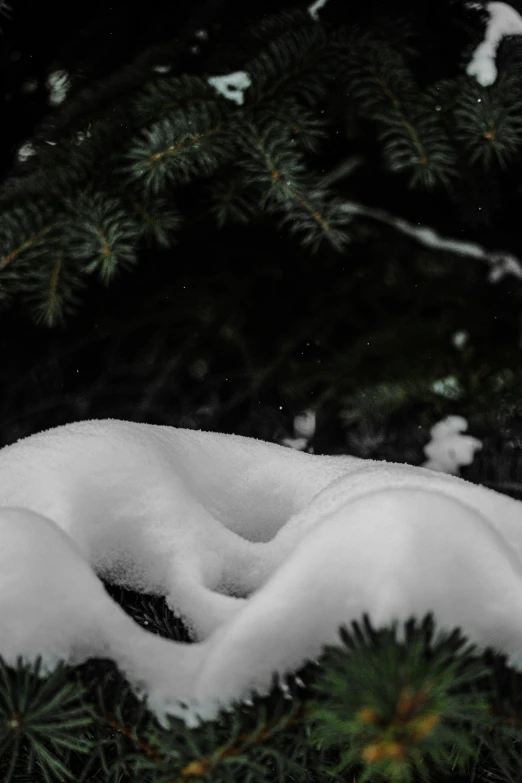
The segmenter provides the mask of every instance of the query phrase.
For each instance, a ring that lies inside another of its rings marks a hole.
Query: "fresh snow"
[[[473,462],[475,451],[482,448],[481,440],[468,435],[460,434],[467,430],[468,424],[462,416],[449,416],[433,426],[430,431],[431,440],[424,448],[424,453],[429,459],[423,463],[423,467],[451,474],[458,474],[460,465],[469,465]]]
[[[38,433],[0,450],[0,653],[11,666],[20,654],[29,662],[41,655],[45,675],[61,660],[75,665],[95,656],[113,659],[140,695],[148,694],[150,706],[164,726],[168,714],[183,718],[190,726],[215,717],[219,708],[249,697],[251,688],[266,694],[274,671],[284,674],[319,656],[325,644],[340,644],[339,626],[361,618],[366,611],[376,628],[433,611],[439,629],[459,627],[480,648],[491,646],[506,655],[513,666],[522,667],[522,503],[445,473],[413,466],[342,456],[319,456],[244,437],[108,419],[78,422]],[[163,639],[139,627],[107,594],[99,578],[134,589],[165,596],[171,608],[183,617],[195,642],[190,644]]]
[[[315,2],[311,4],[308,8],[308,12],[311,17],[314,21],[319,21],[319,16],[318,11],[320,10],[327,4],[328,0],[315,0]]]
[[[357,202],[346,200],[339,205],[339,210],[348,215],[362,215],[374,219],[392,226],[397,230],[412,237],[421,244],[431,249],[445,251],[465,257],[472,257],[483,261],[489,265],[488,281],[492,283],[497,283],[509,274],[522,280],[522,266],[518,258],[506,251],[489,251],[475,242],[443,237],[436,231],[428,226],[415,226],[402,218],[394,216],[384,210],[370,207]]]
[[[206,80],[222,96],[234,102],[238,105],[244,104],[244,91],[250,87],[252,82],[250,76],[244,71],[240,71],[221,76],[210,77]]]
[[[475,77],[478,83],[485,87],[490,86],[497,80],[497,69],[495,60],[499,45],[504,37],[522,35],[522,19],[518,12],[509,4],[502,2],[487,2],[486,7],[490,15],[483,42],[475,49],[471,60],[466,69],[467,75]],[[477,3],[469,2],[470,7],[477,6]]]

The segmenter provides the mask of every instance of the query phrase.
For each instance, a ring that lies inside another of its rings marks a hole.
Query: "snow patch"
[[[422,467],[451,474],[458,474],[460,465],[468,465],[473,462],[475,451],[482,448],[481,441],[471,436],[460,434],[468,429],[468,423],[463,417],[454,415],[447,417],[433,426],[430,431],[431,440],[424,448],[425,455],[429,458]]]
[[[497,70],[495,62],[496,54],[502,38],[522,34],[522,18],[514,8],[503,2],[488,2],[486,7],[490,15],[483,42],[475,49],[471,60],[466,69],[467,75],[475,77],[478,83],[485,87],[490,86],[497,80]]]
[[[224,76],[210,77],[207,79],[208,83],[214,87],[222,96],[234,102],[238,105],[244,104],[244,91],[251,86],[251,77],[244,71],[238,71]]]
[[[460,628],[478,647],[490,646],[506,655],[511,666],[522,669],[522,515],[522,502],[436,470],[345,456],[319,456],[244,437],[108,419],[78,422],[38,433],[0,450],[0,653],[11,666],[19,654],[29,662],[42,655],[43,676],[63,660],[75,665],[95,656],[112,658],[165,727],[168,714],[182,718],[191,726],[215,718],[219,709],[248,698],[251,688],[266,694],[274,671],[283,676],[320,655],[325,644],[342,644],[337,629],[367,614],[376,629],[432,612],[440,629]],[[139,627],[104,591],[99,576],[114,583],[166,597],[169,607],[186,621],[194,640],[191,645],[163,639]],[[451,439],[467,427],[462,417],[449,417],[432,428],[433,442]],[[246,598],[236,598],[222,590],[225,583],[240,586]],[[455,455],[463,465],[474,448],[457,445]]]

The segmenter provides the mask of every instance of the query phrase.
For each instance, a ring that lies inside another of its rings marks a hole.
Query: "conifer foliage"
[[[350,3],[343,0],[249,4],[209,0],[171,40],[154,44],[110,67],[98,68],[95,51],[89,64],[68,73],[64,66],[49,73],[50,108],[14,153],[0,187],[0,309],[2,317],[18,309],[47,334],[73,326],[90,292],[116,288],[121,279],[152,280],[158,262],[154,293],[134,323],[103,328],[116,335],[107,364],[125,363],[128,343],[134,343],[144,377],[154,363],[161,368],[137,401],[125,376],[114,408],[89,408],[85,393],[59,397],[58,416],[90,417],[118,416],[193,427],[221,426],[223,410],[252,397],[259,421],[257,392],[269,386],[293,402],[337,403],[352,429],[345,442],[358,455],[395,459],[375,418],[421,403],[432,413],[512,415],[522,404],[520,350],[522,84],[520,23],[515,4],[444,0]],[[184,779],[223,781],[359,780],[430,781],[515,780],[519,774],[521,677],[489,653],[478,661],[458,633],[434,640],[432,617],[409,622],[406,645],[365,621],[339,631],[345,649],[331,649],[261,697],[221,714],[219,721],[190,729],[177,719],[166,732],[158,726],[109,661],[95,661],[42,680],[24,666],[14,672],[0,663],[0,717],[0,772],[1,780],[76,780],[88,783],[164,783]],[[180,259],[176,248],[199,247],[202,234],[225,235],[230,228],[241,237],[241,253],[251,235],[276,237],[278,249],[268,259],[252,244],[236,277],[219,249],[209,258]],[[105,585],[139,624],[168,638],[190,640],[161,602]],[[31,359],[31,370],[5,385],[2,418],[5,428],[18,404],[30,408],[49,373]],[[207,384],[184,421],[178,397],[172,405],[173,372],[192,372],[189,390]],[[281,441],[286,434],[278,408],[264,405],[264,422],[243,433]],[[21,414],[12,428],[15,437],[55,423],[44,399],[29,425]],[[12,355],[20,368],[32,342],[16,334]],[[520,492],[520,460],[514,451],[508,489]],[[162,4],[157,23],[174,26],[176,3]],[[286,445],[309,446],[297,430]],[[492,6],[504,12],[491,30]],[[514,450],[522,443],[505,425]],[[85,351],[100,354],[94,338]],[[234,388],[224,404],[226,382]]]
[[[241,32],[239,48],[244,55],[234,72],[227,72],[225,56],[220,73],[177,73],[168,63],[169,46],[146,52],[102,83],[79,85],[35,131],[29,155],[15,162],[1,189],[0,257],[2,300],[5,304],[18,294],[31,305],[33,317],[51,327],[77,309],[86,276],[93,275],[102,283],[109,283],[117,273],[132,269],[139,275],[139,248],[145,241],[167,249],[173,246],[186,218],[186,190],[198,186],[198,209],[210,211],[218,225],[270,218],[312,252],[325,242],[340,254],[350,245],[352,218],[333,186],[323,185],[313,160],[337,129],[325,107],[334,104],[347,115],[355,134],[372,133],[379,147],[383,167],[410,190],[444,192],[452,199],[459,199],[459,181],[472,177],[473,169],[507,168],[517,157],[522,141],[522,95],[516,59],[506,65],[495,84],[485,88],[463,72],[421,86],[414,72],[420,44],[411,33],[412,21],[390,12],[393,24],[386,24],[386,13],[372,25],[337,20],[311,7],[264,16]],[[469,48],[476,40],[484,12],[473,4],[465,10]]]

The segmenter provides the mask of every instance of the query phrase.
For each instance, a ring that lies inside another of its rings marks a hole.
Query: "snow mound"
[[[512,666],[522,666],[522,661],[522,541],[522,503],[449,474],[423,468],[343,456],[318,456],[243,437],[114,420],[91,420],[41,432],[0,450],[0,654],[13,666],[19,654],[32,661],[41,654],[45,675],[62,659],[74,665],[93,657],[111,657],[164,724],[168,714],[184,718],[189,725],[215,717],[219,708],[248,697],[250,690],[268,693],[273,671],[284,675],[319,655],[325,644],[341,644],[337,629],[367,612],[375,628],[433,611],[438,626],[450,630],[457,626],[480,647],[491,646],[507,655]],[[171,608],[183,617],[194,640],[193,645],[166,640],[142,630],[106,593],[99,577],[123,586],[165,596]]]

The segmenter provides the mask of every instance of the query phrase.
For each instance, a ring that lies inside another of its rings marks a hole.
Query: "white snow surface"
[[[208,83],[214,87],[222,96],[234,102],[238,105],[244,104],[244,91],[250,87],[252,82],[250,76],[244,71],[240,71],[221,76],[211,77],[207,79]]]
[[[219,708],[248,698],[251,690],[268,693],[273,672],[288,673],[320,655],[325,644],[341,644],[338,628],[367,613],[376,628],[433,611],[438,628],[460,628],[480,649],[489,646],[507,655],[509,664],[522,669],[522,503],[457,477],[424,468],[344,456],[318,456],[245,437],[109,419],[81,421],[38,433],[0,450],[0,653],[11,666],[20,654],[29,662],[41,654],[46,675],[62,660],[75,665],[95,656],[113,659],[140,695],[148,694],[150,707],[165,727],[167,714],[182,718],[190,725],[216,717]],[[106,593],[99,577],[123,586],[164,596],[189,626],[194,644],[165,640],[139,627]]]
[[[462,416],[448,416],[435,424],[430,430],[431,440],[424,448],[424,453],[429,459],[423,463],[423,467],[458,475],[460,465],[468,465],[473,462],[475,451],[482,448],[481,441],[471,436],[460,434],[468,428],[468,423]]]
[[[497,80],[497,69],[495,61],[498,48],[503,38],[522,34],[522,16],[510,5],[503,2],[490,2],[485,5],[490,15],[486,29],[484,39],[474,52],[471,60],[466,69],[467,75],[475,77],[478,83],[485,87],[490,86]]]

